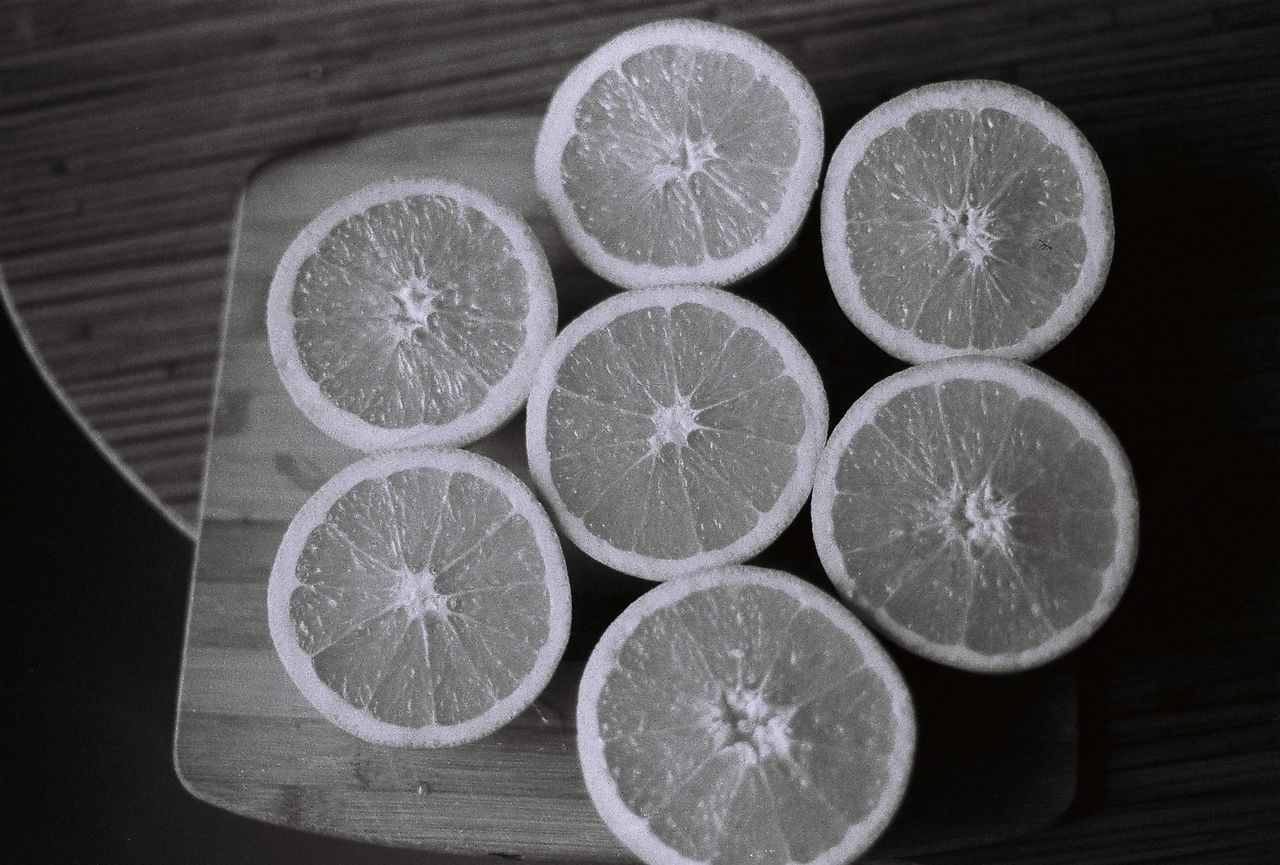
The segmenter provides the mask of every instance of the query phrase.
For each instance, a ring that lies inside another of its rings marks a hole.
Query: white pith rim
[[[964,355],[908,368],[877,383],[856,401],[836,427],[820,459],[815,479],[811,510],[814,541],[825,571],[838,591],[860,617],[903,648],[936,662],[975,672],[1013,672],[1044,665],[1077,647],[1096,631],[1111,613],[1128,583],[1136,561],[1138,532],[1138,500],[1131,466],[1116,437],[1094,409],[1070,389],[1040,371],[1014,360]],[[1061,413],[1083,437],[1098,446],[1106,460],[1116,489],[1113,511],[1117,524],[1117,547],[1111,564],[1102,576],[1102,588],[1092,607],[1079,619],[1038,646],[1020,652],[1000,654],[981,653],[964,646],[935,643],[910,630],[864,599],[848,570],[835,539],[833,514],[839,463],[855,433],[868,424],[887,403],[899,394],[919,386],[933,386],[952,380],[992,381],[1007,386],[1021,397],[1037,398]]]
[[[828,594],[786,572],[750,566],[730,566],[705,571],[655,587],[630,605],[606,630],[589,657],[582,676],[577,703],[577,740],[579,756],[589,796],[607,826],[633,853],[652,865],[699,865],[700,861],[685,856],[655,836],[644,819],[629,809],[620,796],[605,756],[597,706],[610,672],[618,667],[620,652],[637,627],[653,613],[671,606],[697,591],[729,586],[755,586],[787,594],[804,606],[821,612],[856,644],[866,663],[888,685],[896,727],[893,733],[893,751],[887,761],[889,781],[873,812],[861,821],[850,826],[843,839],[810,861],[808,865],[843,865],[869,848],[889,824],[904,796],[915,752],[916,738],[915,712],[908,689],[895,664],[876,640],[846,608]]]
[[[540,365],[527,404],[525,433],[529,468],[536,486],[560,527],[579,548],[598,561],[624,573],[651,580],[665,580],[705,568],[741,562],[763,550],[789,525],[808,498],[830,417],[822,379],[808,353],[784,325],[755,304],[723,290],[704,287],[671,287],[616,294],[591,308],[568,325],[552,343]],[[546,439],[548,403],[560,369],[568,354],[589,334],[602,329],[624,314],[646,308],[670,309],[691,302],[726,314],[738,324],[756,330],[779,353],[788,374],[794,379],[804,395],[805,431],[796,451],[796,469],[771,510],[761,514],[753,529],[728,546],[682,559],[660,559],[616,547],[594,533],[567,507],[553,480]]]
[[[556,331],[557,303],[551,271],[542,248],[524,218],[480,192],[452,182],[431,178],[375,182],[339,200],[309,223],[290,244],[275,271],[267,301],[267,332],[273,361],[291,399],[313,424],[336,440],[352,448],[368,451],[415,445],[465,445],[496,429],[519,410],[530,385],[537,362]],[[294,320],[291,303],[300,267],[339,223],[376,205],[414,196],[442,196],[477,211],[504,233],[525,271],[529,313],[524,322],[526,338],[507,375],[491,388],[478,406],[446,423],[391,429],[373,424],[334,404],[304,369],[294,334]]]
[[[975,348],[955,348],[926,341],[907,330],[895,326],[871,308],[863,298],[862,285],[854,271],[846,238],[845,194],[851,172],[862,159],[869,145],[891,128],[904,126],[911,116],[926,110],[957,108],[974,113],[989,108],[1001,109],[1036,126],[1051,142],[1062,149],[1075,168],[1083,188],[1083,206],[1079,223],[1087,241],[1087,253],[1074,287],[1065,294],[1059,306],[1041,326],[1030,330],[1018,342],[982,350],[982,354],[1032,361],[1062,339],[1079,322],[1104,287],[1114,247],[1114,223],[1108,179],[1097,155],[1082,133],[1061,111],[1035,94],[1017,86],[998,81],[974,80],[930,84],[907,92],[877,107],[852,126],[831,157],[821,195],[820,216],[823,255],[827,274],[839,304],[853,323],[886,352],[911,364],[980,351]]]
[[[550,520],[529,489],[509,471],[488,458],[462,450],[421,447],[383,452],[365,457],[342,470],[317,490],[289,523],[275,558],[267,588],[269,629],[275,649],[290,678],[313,707],[336,726],[368,742],[399,747],[443,747],[474,741],[500,728],[529,706],[547,685],[567,645],[571,615],[569,582],[560,543]],[[526,519],[532,530],[541,556],[549,599],[548,637],[539,650],[530,671],[514,690],[477,717],[456,725],[432,724],[412,729],[381,721],[346,701],[319,678],[309,655],[301,648],[289,608],[290,595],[299,584],[296,575],[297,561],[311,531],[323,522],[334,503],[362,480],[386,477],[399,471],[424,467],[448,472],[472,474],[503,493],[517,513]]]
[[[805,217],[820,179],[824,145],[822,113],[811,85],[787,58],[751,34],[723,25],[689,19],[674,19],[643,25],[624,32],[604,43],[573,69],[553,94],[538,136],[535,154],[535,181],[540,195],[546,202],[570,247],[594,272],[617,285],[628,289],[680,284],[729,285],[767,265],[790,245]],[[710,259],[698,265],[665,267],[632,262],[611,253],[582,227],[570,198],[565,194],[560,161],[570,139],[576,134],[576,108],[593,83],[608,71],[620,71],[621,63],[638,53],[663,44],[729,53],[740,57],[784,93],[797,120],[800,145],[780,208],[770,222],[763,240],[726,259]]]

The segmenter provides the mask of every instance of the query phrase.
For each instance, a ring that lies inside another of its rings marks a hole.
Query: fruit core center
[[[686,399],[681,399],[674,406],[657,406],[651,418],[655,430],[649,439],[652,449],[657,450],[668,444],[679,446],[687,444],[689,435],[701,426],[696,419],[696,411],[691,407]]]
[[[404,325],[414,336],[418,336],[418,330],[429,326],[435,300],[443,291],[435,286],[430,278],[415,275],[399,283],[392,294],[392,298],[396,305],[396,320]]]
[[[653,167],[651,176],[654,186],[660,188],[672,181],[688,183],[693,174],[703,170],[707,163],[719,157],[715,143],[709,136],[691,130],[673,137],[667,143],[665,149],[665,159],[660,159]]]
[[[973,264],[982,264],[991,253],[996,238],[991,232],[991,221],[986,209],[968,204],[964,204],[956,208],[944,204],[933,210],[933,221],[939,234],[949,245],[954,252],[966,255]]]
[[[437,591],[435,585],[435,574],[428,569],[417,572],[406,571],[401,576],[398,597],[398,604],[405,608],[411,618],[417,618],[427,615],[445,615],[451,609],[452,605],[448,596]]]
[[[993,545],[1003,550],[1009,547],[1009,524],[1014,514],[1012,502],[997,495],[988,482],[984,481],[975,489],[968,490],[954,489],[944,507],[949,530],[952,535],[967,542],[971,548],[984,548]]]
[[[788,726],[788,713],[769,703],[758,691],[740,688],[722,691],[719,704],[714,711],[713,728],[715,740],[719,748],[737,748],[750,763],[774,756],[784,757],[788,755],[791,741]]]

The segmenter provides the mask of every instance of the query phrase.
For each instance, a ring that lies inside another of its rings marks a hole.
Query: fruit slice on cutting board
[[[308,224],[287,249],[275,272],[267,303],[268,336],[273,359],[284,386],[299,409],[324,432],[348,446],[369,451],[416,444],[462,445],[489,433],[517,413],[528,393],[533,370],[556,328],[556,298],[546,257],[523,218],[480,193],[450,182],[430,179],[375,183],[340,200]]]
[[[980,672],[1008,672],[1038,666],[1065,654],[1093,634],[1115,607],[1135,565],[1138,510],[1133,474],[1117,439],[1092,408],[1066,387],[1020,362],[967,356],[922,364],[882,380],[855,403],[834,431],[819,464],[812,505],[814,538],[824,566],[839,593],[867,621],[908,650],[947,665]]]
[[[830,595],[787,573],[741,566],[714,569],[660,585],[637,600],[606,630],[585,667],[578,702],[578,748],[588,791],[606,826],[647,863],[828,863],[842,865],[868,848],[888,824],[902,798],[914,753],[915,715],[903,680],[887,654],[854,616]]]
[[[994,81],[972,80],[932,84],[912,90],[877,107],[852,127],[833,155],[824,184],[821,205],[822,244],[827,273],[839,303],[852,321],[887,352],[911,363],[976,352],[1030,361],[1057,343],[1078,323],[1103,288],[1113,249],[1113,222],[1108,181],[1094,150],[1066,116],[1039,97],[1019,87]]]
[[[527,406],[526,439],[531,474],[562,529],[588,556],[626,573],[658,581],[712,566],[744,561],[772,542],[796,516],[807,497],[827,429],[828,409],[822,382],[810,357],[782,324],[754,304],[719,289],[678,287],[621,293],[588,310],[556,337],[541,366]]]
[[[536,183],[572,249],[596,273],[624,288],[685,284],[727,285],[772,262],[793,241],[817,188],[823,155],[823,128],[820,107],[809,83],[786,58],[753,36],[730,27],[693,20],[667,20],[629,29],[602,45],[571,72],[553,95],[538,138],[535,160]]]
[[[307,700],[332,723],[363,740],[395,746],[432,747],[455,745],[481,738],[511,720],[543,691],[566,645],[570,614],[569,586],[559,542],[548,518],[529,490],[514,475],[486,458],[460,450],[419,448],[389,451],[364,458],[338,473],[309,499],[289,525],[275,559],[268,587],[268,613],[271,638],[288,674]]]

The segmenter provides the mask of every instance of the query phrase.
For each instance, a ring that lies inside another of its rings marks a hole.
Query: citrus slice
[[[339,472],[310,498],[288,526],[274,562],[268,588],[269,631],[281,662],[305,698],[333,724],[366,741],[394,746],[437,747],[478,740],[512,719],[542,692],[566,647],[571,601],[564,560],[551,522],[530,492],[514,475],[485,457],[450,449],[415,448],[370,455]]]
[[[267,303],[268,338],[276,368],[292,400],[315,425],[342,444],[369,451],[413,444],[466,444],[497,428],[519,410],[530,386],[532,370],[555,332],[557,309],[551,274],[543,252],[523,218],[480,193],[444,180],[378,182],[343,198],[308,224],[287,249],[275,272]]]
[[[577,714],[579,755],[589,795],[608,828],[647,863],[816,863],[845,863],[868,848],[887,826],[904,795],[915,746],[914,712],[905,684],[888,655],[851,613],[829,595],[787,573],[753,567],[728,567],[704,572],[661,585],[639,598],[607,629],[588,660],[580,686]]]
[[[841,595],[884,634],[909,650],[952,667],[985,672],[1017,671],[1045,663],[1076,647],[1096,630],[1115,607],[1134,566],[1137,547],[1137,498],[1130,466],[1116,438],[1092,408],[1064,385],[1016,361],[966,356],[916,366],[881,381],[856,402],[835,429],[819,464],[812,505],[814,539],[824,567]]]
[[[828,424],[827,400],[816,368],[803,348],[781,323],[752,303],[719,289],[675,287],[617,294],[580,315],[554,340],[541,365],[527,405],[526,440],[531,475],[563,530],[587,554],[616,570],[659,581],[710,566],[744,561],[777,538],[806,501]]]
[[[817,188],[823,154],[822,116],[812,87],[786,58],[750,34],[722,25],[682,19],[651,23],[624,32],[604,44],[574,68],[553,95],[538,138],[535,157],[536,184],[571,247],[592,270],[621,287],[632,288],[677,284],[725,285],[745,277],[775,259],[793,241]]]
[[[1030,361],[1055,344],[1077,324],[1103,288],[1113,250],[1113,222],[1108,182],[1098,157],[1078,129],[1056,108],[1024,89],[999,82],[976,80],[932,84],[910,91],[879,106],[852,127],[833,154],[821,200],[822,243],[827,273],[840,304],[853,323],[887,352],[910,363],[975,352]]]

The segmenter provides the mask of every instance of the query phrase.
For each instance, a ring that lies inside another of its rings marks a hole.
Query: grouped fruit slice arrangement
[[[1077,324],[1105,283],[1113,237],[1107,180],[1090,146],[1060,111],[1018,87],[990,81],[947,82],[915,89],[875,109],[849,130],[828,165],[821,195],[822,249],[833,292],[853,323],[884,350],[912,364],[860,397],[831,432],[823,381],[803,345],[771,314],[722,288],[759,271],[789,248],[818,188],[823,161],[822,117],[812,87],[784,57],[752,36],[720,25],[680,20],[637,27],[605,43],[569,74],[552,99],[538,137],[533,177],[571,249],[600,277],[622,288],[556,333],[556,295],[545,256],[522,218],[476,191],[433,178],[370,185],[317,216],[287,249],[270,288],[266,319],[272,356],[290,398],[327,435],[370,453],[333,477],[302,508],[286,530],[268,583],[270,633],[289,676],[320,713],[356,736],[389,746],[461,745],[494,731],[529,705],[550,679],[566,644],[570,612],[562,536],[608,567],[658,582],[603,633],[582,675],[577,711],[579,754],[590,799],[615,835],[646,862],[845,862],[868,849],[889,822],[906,789],[916,737],[909,689],[872,632],[926,658],[966,670],[1006,673],[1041,665],[1080,645],[1112,611],[1135,563],[1137,507],[1131,471],[1114,435],[1082,398],[1027,364]],[[779,537],[812,494],[812,534],[832,592],[790,574],[741,565]],[[525,444],[538,498],[509,469],[462,449],[511,419],[526,403]]]

